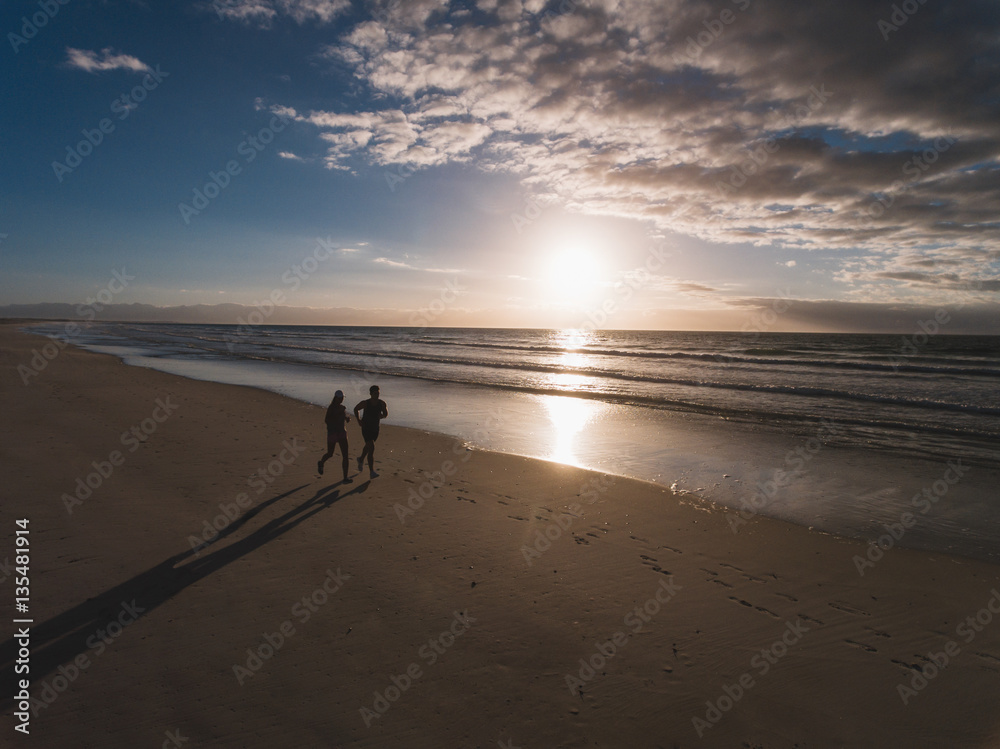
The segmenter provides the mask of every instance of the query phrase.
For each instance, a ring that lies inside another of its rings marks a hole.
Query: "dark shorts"
[[[374,442],[378,439],[379,433],[379,426],[377,425],[372,426],[362,424],[362,436],[366,442]]]
[[[347,434],[345,430],[335,432],[333,431],[327,431],[327,437],[328,445],[332,445],[337,444],[342,441],[346,441],[347,437]]]

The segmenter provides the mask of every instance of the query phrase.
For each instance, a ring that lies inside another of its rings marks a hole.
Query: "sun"
[[[579,245],[555,248],[546,259],[541,278],[543,285],[543,294],[551,301],[562,303],[589,304],[598,293],[604,280],[605,270],[597,254],[587,246]]]

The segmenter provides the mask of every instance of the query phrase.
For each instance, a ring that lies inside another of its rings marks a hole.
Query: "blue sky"
[[[895,30],[881,25],[891,12],[882,3],[797,4],[767,0],[716,2],[485,0],[472,1],[220,0],[191,3],[54,1],[5,3],[0,20],[4,32],[0,236],[0,305],[81,301],[104,287],[116,268],[136,277],[114,302],[164,306],[256,302],[279,288],[289,306],[379,311],[379,320],[401,319],[435,300],[450,281],[464,289],[441,323],[566,326],[612,300],[615,327],[738,328],[778,298],[798,299],[810,318],[787,314],[775,328],[824,328],[823,309],[834,327],[876,328],[878,305],[920,313],[944,304],[977,310],[989,321],[1000,289],[1000,95],[997,75],[998,6],[979,2],[925,4]],[[293,289],[281,278],[315,251],[321,237],[336,249]],[[233,174],[197,215],[180,209],[230,164]],[[89,131],[94,141],[103,119],[108,133],[71,171],[60,167]]]

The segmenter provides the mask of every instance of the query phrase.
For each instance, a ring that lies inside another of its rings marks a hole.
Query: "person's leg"
[[[347,483],[352,480],[348,477],[349,460],[348,455],[348,441],[345,433],[339,441],[342,457],[343,482]]]
[[[327,453],[322,456],[317,465],[318,471],[321,476],[323,474],[325,462],[334,454],[335,444],[330,440],[328,435]]]

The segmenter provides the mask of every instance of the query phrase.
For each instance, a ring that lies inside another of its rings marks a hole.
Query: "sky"
[[[875,331],[912,328],[944,310],[952,332],[1000,332],[1000,5],[993,0],[870,2],[607,0],[38,0],[4,3],[0,125],[0,305],[10,314],[34,305],[102,300],[120,318],[142,303],[145,316],[229,321],[237,306],[288,307],[269,321],[554,327]]]

